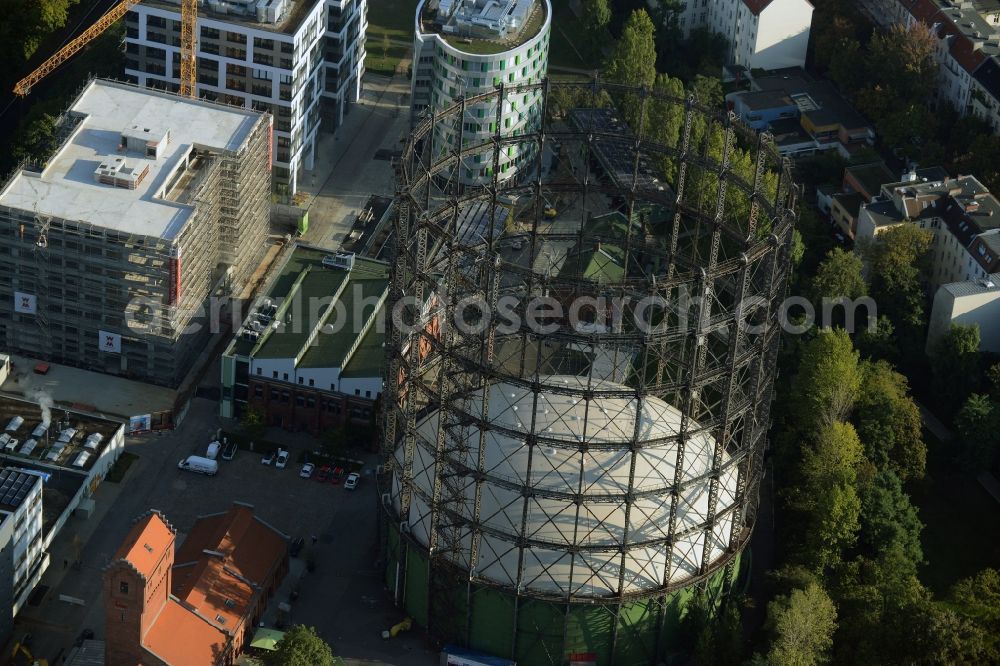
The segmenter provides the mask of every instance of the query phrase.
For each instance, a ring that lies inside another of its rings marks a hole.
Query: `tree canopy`
[[[831,598],[819,584],[813,582],[804,589],[794,589],[789,595],[777,597],[768,604],[768,622],[775,637],[766,661],[774,666],[810,666],[828,663],[837,621],[837,610]]]
[[[815,431],[818,426],[829,426],[836,422],[845,420],[858,396],[861,383],[861,374],[859,364],[859,354],[855,351],[849,335],[842,329],[820,329],[813,338],[804,345],[800,358],[799,372],[793,380],[793,396],[795,417],[805,429]]]
[[[278,643],[275,650],[264,654],[263,658],[264,666],[332,666],[334,661],[331,648],[317,634],[314,628],[301,625],[295,625],[289,629]]]
[[[891,470],[903,481],[924,478],[927,453],[922,434],[922,422],[919,409],[909,394],[909,385],[906,377],[894,370],[890,364],[884,361],[862,363],[862,381],[852,416],[852,420],[864,445],[866,457],[878,468]]]
[[[979,355],[980,335],[978,326],[970,325],[952,324],[948,331],[932,344],[929,352],[933,381],[933,389],[941,405],[948,415],[954,414],[970,393],[978,387],[980,378],[980,359]]]

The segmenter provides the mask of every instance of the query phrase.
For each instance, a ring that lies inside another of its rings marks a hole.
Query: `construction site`
[[[399,162],[395,252],[387,311],[400,311],[387,329],[381,494],[385,581],[397,605],[437,640],[530,666],[583,663],[643,666],[669,662],[684,649],[680,621],[696,593],[712,613],[745,578],[743,554],[754,528],[780,333],[776,314],[786,291],[797,192],[771,138],[689,100],[596,81],[583,84],[552,82],[504,87],[459,101],[416,127]],[[543,94],[544,122],[537,130],[516,136],[465,141],[462,130],[467,105],[503,103],[535,93]],[[501,151],[529,142],[535,159],[518,178],[469,189],[458,177],[483,150]],[[681,120],[676,137],[644,136],[646,114],[666,110]],[[435,140],[443,123],[459,138],[442,153]],[[558,108],[555,95],[581,101],[580,108]],[[738,159],[751,165],[749,180],[732,167]],[[628,123],[618,119],[622,108],[635,110]]]
[[[209,296],[225,300],[240,293],[264,257],[269,226],[272,116],[110,81],[91,80],[58,121],[59,147],[41,164],[24,163],[0,189],[0,252],[10,263],[0,278],[0,347],[18,354],[173,387],[182,382],[211,332]]]

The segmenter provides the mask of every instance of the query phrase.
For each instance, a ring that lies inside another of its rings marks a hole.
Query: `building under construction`
[[[498,89],[457,103],[416,128],[400,160],[396,256],[391,268],[386,386],[381,481],[386,582],[399,606],[438,639],[529,666],[583,663],[644,666],[666,662],[681,649],[679,622],[695,590],[718,604],[740,574],[740,557],[754,526],[780,331],[777,314],[785,291],[794,221],[795,189],[771,139],[696,103],[620,86],[545,83]],[[545,121],[540,131],[480,143],[459,140],[441,156],[432,126],[447,122],[461,138],[466,104],[496,104],[536,92],[544,94]],[[454,175],[485,148],[504,152],[510,142],[533,142],[531,177],[469,190]]]
[[[0,271],[0,347],[29,356],[172,386],[180,384],[211,332],[209,296],[225,297],[239,292],[256,269],[265,251],[270,206],[270,115],[108,81],[91,81],[58,121],[58,148],[43,164],[23,164],[0,189],[0,252],[6,259]]]

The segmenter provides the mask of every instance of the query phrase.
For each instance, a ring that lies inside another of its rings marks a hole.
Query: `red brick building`
[[[340,394],[309,387],[272,382],[262,378],[251,377],[248,381],[248,391],[247,404],[252,408],[261,410],[266,416],[269,424],[294,431],[305,431],[317,435],[327,430],[341,426],[371,426],[376,400],[371,397]]]
[[[251,506],[236,502],[228,512],[203,516],[196,521],[183,545],[175,551],[176,531],[158,511],[150,511],[135,523],[103,575],[106,622],[106,666],[232,666],[251,637],[270,599],[288,569],[287,536],[255,517]]]

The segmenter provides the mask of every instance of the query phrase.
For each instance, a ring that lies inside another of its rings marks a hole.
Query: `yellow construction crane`
[[[34,85],[74,55],[126,14],[131,8],[143,0],[122,0],[92,25],[50,57],[31,73],[16,84],[13,92],[19,96],[26,96]],[[194,97],[196,85],[196,42],[197,0],[181,0],[181,39],[180,62],[180,82],[179,91],[182,96]]]

